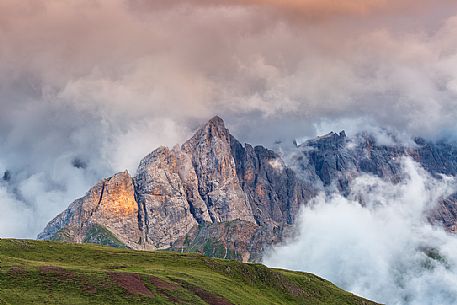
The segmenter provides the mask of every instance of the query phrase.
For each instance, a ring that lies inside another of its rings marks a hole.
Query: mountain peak
[[[195,147],[196,143],[206,142],[210,142],[214,139],[221,139],[224,143],[229,143],[230,134],[228,129],[226,129],[223,119],[218,116],[216,116],[211,119],[204,125],[197,130],[191,139],[190,139],[183,145],[183,149],[185,147]]]
[[[225,128],[225,124],[223,119],[220,117],[216,115],[208,121],[207,125],[211,125],[219,127]]]
[[[218,116],[216,116],[211,119],[208,122],[201,130],[204,132],[202,133],[210,137],[217,137],[223,139],[228,139],[229,137],[229,131],[225,126],[223,119]]]
[[[171,150],[163,146],[152,152],[141,161],[135,176],[131,177],[127,172],[119,173],[98,183],[83,197],[74,201],[69,208],[52,220],[38,238],[81,242],[85,241],[130,247],[136,249],[169,249],[177,251],[196,251],[211,255],[255,261],[260,260],[265,250],[291,236],[301,207],[312,203],[311,199],[320,193],[350,196],[353,179],[369,174],[396,183],[402,182],[401,157],[411,157],[433,175],[438,174],[457,176],[457,147],[429,144],[406,149],[399,145],[388,146],[377,143],[369,138],[347,138],[344,130],[338,133],[332,132],[302,143],[290,158],[291,168],[274,152],[260,146],[242,145],[228,132],[221,117],[215,116],[200,127],[186,143]],[[442,226],[450,232],[456,232],[457,222],[456,213],[457,199],[453,197],[441,202],[427,219]]]

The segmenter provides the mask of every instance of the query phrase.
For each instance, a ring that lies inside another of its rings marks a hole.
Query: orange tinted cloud
[[[387,5],[385,0],[308,0],[287,0],[283,1],[271,0],[247,0],[239,2],[258,4],[264,4],[294,10],[301,13],[311,14],[313,15],[320,14],[351,13],[365,13],[374,9],[378,9]]]
[[[422,11],[426,11],[438,5],[444,5],[455,4],[455,0],[227,0],[225,3],[243,5],[253,5],[268,6],[280,10],[289,14],[302,16],[317,19],[335,16],[354,15],[366,15],[405,14],[413,14]]]
[[[149,8],[169,8],[174,6],[187,5],[191,8],[200,7],[212,7],[216,6],[233,7],[244,7],[267,8],[280,13],[313,19],[318,19],[336,16],[355,16],[402,14],[413,14],[419,11],[427,11],[432,6],[453,4],[456,0],[177,0],[164,2],[158,1],[136,0],[132,0],[128,2],[133,7],[138,7],[142,9]]]

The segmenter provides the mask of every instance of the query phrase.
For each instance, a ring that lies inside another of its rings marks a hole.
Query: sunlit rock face
[[[215,117],[197,131],[194,136],[182,145],[172,148],[160,147],[141,160],[135,177],[131,177],[127,172],[119,173],[96,184],[84,197],[73,202],[68,209],[51,221],[40,235],[39,239],[54,239],[78,242],[89,242],[140,249],[170,249],[178,251],[199,251],[207,255],[238,259],[245,261],[259,261],[266,249],[292,235],[300,207],[307,204],[319,192],[349,194],[352,180],[365,173],[383,178],[395,183],[402,181],[401,158],[408,155],[439,179],[440,173],[457,177],[457,146],[442,143],[435,144],[419,139],[408,145],[397,143],[381,143],[372,136],[364,133],[349,139],[344,132],[328,134],[298,145],[286,163],[278,154],[261,146],[243,145],[234,138],[225,127],[221,118]],[[457,194],[448,198],[443,198],[427,217],[431,223],[442,226],[449,231],[456,231],[457,221]]]
[[[138,224],[138,206],[134,197],[134,190],[132,178],[126,171],[115,175],[104,183],[100,197],[101,199],[98,205],[88,221],[99,224],[105,227],[116,235],[120,241],[129,246],[134,246],[140,239],[140,235]]]
[[[128,172],[123,172],[117,174],[110,178],[105,179],[96,184],[84,197],[77,200],[72,203],[69,208],[52,220],[45,229],[38,237],[40,239],[55,239],[78,242],[84,242],[91,239],[97,230],[94,231],[94,226],[100,226],[112,233],[117,240],[113,240],[113,242],[119,242],[129,247],[136,247],[141,239],[142,234],[138,225],[138,205],[135,199],[133,181]]]

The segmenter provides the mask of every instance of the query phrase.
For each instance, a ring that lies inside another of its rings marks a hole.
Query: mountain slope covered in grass
[[[375,303],[363,299],[338,288],[329,282],[311,274],[272,269],[259,264],[244,264],[237,261],[207,258],[199,254],[185,254],[158,251],[150,252],[121,249],[85,244],[74,244],[44,241],[0,239],[0,304],[22,305],[33,304],[208,304],[226,305],[231,304],[307,304],[370,305]]]

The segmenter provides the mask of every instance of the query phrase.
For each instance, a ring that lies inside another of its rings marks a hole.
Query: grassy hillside
[[[214,304],[222,305],[235,304],[310,304],[314,305],[325,304],[343,305],[348,304],[375,304],[339,289],[329,282],[310,274],[271,269],[259,264],[243,264],[236,261],[207,258],[198,254],[182,254],[170,252],[144,252],[98,246],[52,242],[0,239],[0,304],[16,304],[20,305],[35,304]]]

